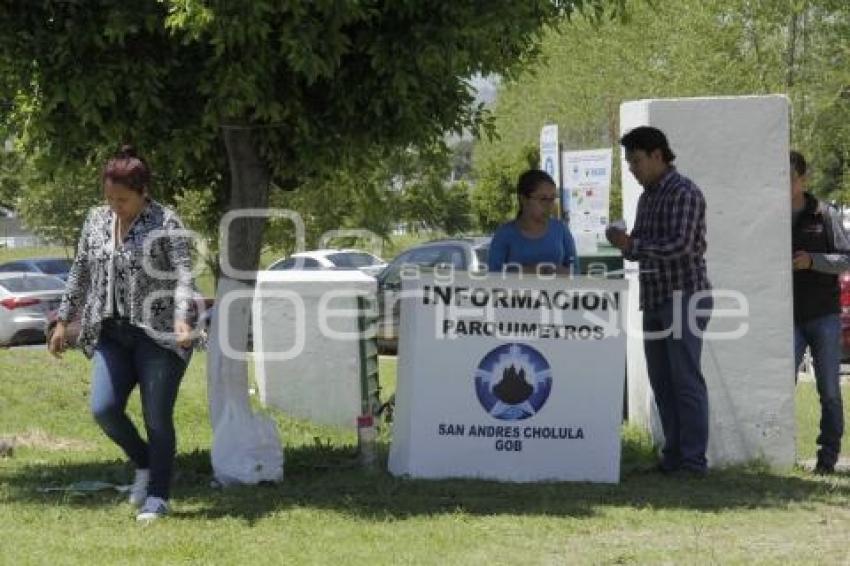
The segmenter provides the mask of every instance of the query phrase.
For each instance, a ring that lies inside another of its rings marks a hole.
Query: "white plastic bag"
[[[226,402],[221,416],[213,431],[213,439],[211,456],[215,479],[222,485],[253,484],[264,481],[281,481],[283,477],[283,454],[274,421],[261,415],[251,413],[233,403]]]

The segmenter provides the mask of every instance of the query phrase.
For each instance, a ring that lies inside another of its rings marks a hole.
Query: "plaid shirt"
[[[626,259],[640,262],[640,305],[643,310],[656,308],[672,297],[674,291],[692,292],[711,289],[706,270],[704,255],[707,247],[706,242],[705,201],[701,190],[690,180],[671,167],[656,186],[645,188],[638,201],[635,225],[631,235],[631,246],[623,254]]]

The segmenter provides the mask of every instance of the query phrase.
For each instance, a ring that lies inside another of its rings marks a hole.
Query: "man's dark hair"
[[[806,175],[807,170],[807,163],[805,157],[799,152],[793,149],[790,153],[790,164],[792,169],[800,176]]]
[[[661,149],[664,162],[670,164],[676,157],[670,148],[668,141],[664,133],[659,129],[649,126],[640,126],[631,130],[620,139],[620,144],[628,151],[643,150],[648,154],[657,149]]]

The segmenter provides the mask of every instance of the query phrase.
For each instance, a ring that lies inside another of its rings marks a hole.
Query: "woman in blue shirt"
[[[559,220],[550,217],[556,194],[556,186],[552,178],[544,171],[531,169],[519,176],[517,187],[517,196],[519,204],[519,211],[515,220],[502,225],[493,236],[488,255],[488,267],[490,272],[515,271],[549,273],[570,273],[577,270],[578,264],[575,244],[569,229]]]

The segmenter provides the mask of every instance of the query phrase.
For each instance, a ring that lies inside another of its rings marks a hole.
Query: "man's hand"
[[[630,246],[630,237],[624,230],[610,225],[606,230],[606,237],[611,244],[622,251],[624,251]]]
[[[793,270],[806,270],[811,269],[813,261],[811,256],[808,252],[804,251],[796,251],[793,256]]]
[[[67,346],[65,332],[66,334],[66,323],[59,320],[56,324],[48,342],[48,350],[52,355],[58,359],[61,359],[63,353]]]

